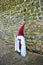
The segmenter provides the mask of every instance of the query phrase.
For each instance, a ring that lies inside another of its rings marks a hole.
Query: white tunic
[[[17,36],[15,43],[15,51],[21,52],[22,57],[23,56],[26,56],[26,49],[25,38],[22,36]],[[21,51],[19,48],[19,43],[18,39],[21,39]]]

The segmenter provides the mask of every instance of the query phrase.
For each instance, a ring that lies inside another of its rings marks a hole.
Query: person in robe
[[[23,24],[20,28],[18,32],[17,39],[16,37],[15,44],[15,51],[19,52],[20,54],[21,52],[21,56],[26,56],[26,44],[24,36],[24,28],[26,23],[23,23]]]

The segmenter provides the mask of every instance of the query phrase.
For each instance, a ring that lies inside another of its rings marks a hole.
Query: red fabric
[[[24,30],[25,22],[20,28],[18,32],[18,36],[24,36]]]

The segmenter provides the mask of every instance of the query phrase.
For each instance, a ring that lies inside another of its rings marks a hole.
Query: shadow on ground
[[[22,57],[21,55],[14,51],[14,44],[10,44],[3,42],[5,41],[0,40],[0,65],[43,65],[43,55],[38,54],[31,52],[27,51],[27,53],[26,57]],[[6,44],[7,44],[7,45],[6,46]]]
[[[43,56],[38,55],[30,52],[27,52],[27,56],[26,57],[22,57],[21,55],[16,52],[11,52],[7,54],[2,56],[1,58],[0,56],[0,65],[43,65]]]

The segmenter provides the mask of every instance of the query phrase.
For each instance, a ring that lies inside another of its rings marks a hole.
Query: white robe
[[[15,43],[15,51],[20,52],[21,52],[22,57],[23,56],[26,56],[26,49],[25,38],[22,36],[17,36]],[[19,43],[18,39],[21,39],[21,51],[19,48]]]

